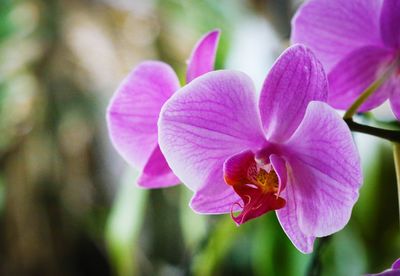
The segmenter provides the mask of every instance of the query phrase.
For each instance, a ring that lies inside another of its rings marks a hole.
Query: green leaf
[[[136,269],[135,258],[134,258],[138,236],[143,223],[144,211],[147,195],[147,190],[138,188],[135,183],[138,177],[138,173],[128,170],[122,178],[120,188],[114,203],[107,223],[105,236],[111,260],[117,275],[134,275]]]

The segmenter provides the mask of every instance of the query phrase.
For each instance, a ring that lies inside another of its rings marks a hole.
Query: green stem
[[[324,237],[320,238],[312,255],[310,263],[306,272],[306,276],[317,276],[321,275],[322,271],[322,261],[321,257],[323,249],[325,248],[329,241],[331,237],[332,236],[326,236],[328,237]]]
[[[400,142],[400,131],[396,130],[391,130],[379,128],[361,124],[355,122],[351,119],[345,119],[345,121],[350,129],[350,130],[370,135],[388,140],[399,144]]]
[[[394,69],[398,67],[398,62],[393,62],[389,67],[382,76],[371,84],[356,100],[350,107],[346,112],[343,117],[346,121],[346,119],[351,119],[355,113],[356,113],[359,108],[373,93],[379,89],[384,82],[392,75]]]
[[[400,213],[400,143],[394,143],[393,149],[394,157],[394,162],[396,174],[397,182],[398,195],[399,205],[399,215]]]

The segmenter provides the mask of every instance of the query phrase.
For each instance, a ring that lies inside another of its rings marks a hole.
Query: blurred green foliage
[[[116,197],[109,216],[105,232],[106,236],[105,236],[108,246],[109,253],[118,275],[132,275],[136,272],[137,273],[136,263],[134,262],[135,246],[137,242],[144,216],[144,206],[146,202],[147,194],[146,190],[138,188],[134,185],[132,185],[133,180],[138,178],[137,174],[133,173],[129,170],[122,179],[118,194]]]

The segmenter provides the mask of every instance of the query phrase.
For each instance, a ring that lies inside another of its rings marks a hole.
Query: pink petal
[[[390,102],[392,110],[397,119],[400,121],[400,77],[398,76],[396,76],[392,78],[390,84],[390,88],[387,89],[390,89],[391,87],[392,94],[390,98]]]
[[[109,105],[107,112],[107,119],[109,134],[114,146],[127,162],[137,169],[142,170],[156,147],[157,147],[157,122],[161,108],[164,103],[179,87],[179,82],[177,77],[169,65],[160,62],[152,61],[148,61],[140,64],[132,71],[122,83],[115,93]]]
[[[294,45],[285,51],[276,62],[267,77],[261,92],[260,105],[260,110],[264,128],[270,141],[274,141],[281,142],[289,138],[296,129],[304,116],[308,103],[313,100],[318,100],[325,101],[327,97],[327,81],[322,66],[312,53],[308,49],[301,45]]]
[[[173,174],[166,161],[165,158],[161,152],[159,146],[157,145],[147,162],[141,173],[140,177],[138,179],[138,185],[144,188],[159,188],[172,186],[180,183],[179,179]]]
[[[380,18],[380,24],[382,39],[385,45],[389,47],[396,48],[400,48],[400,1],[396,0],[384,0],[382,6]]]
[[[198,41],[193,50],[189,59],[188,64],[186,80],[187,83],[191,82],[195,78],[204,74],[210,71],[214,70],[214,66],[216,55],[217,48],[219,40],[220,32],[219,30],[214,30],[204,35],[199,41]]]
[[[300,228],[300,224],[299,219],[297,202],[292,200],[286,200],[286,206],[283,208],[276,211],[277,216],[280,223],[284,231],[291,241],[296,248],[301,252],[307,254],[313,252],[313,247],[315,236],[309,235],[305,235]],[[294,198],[295,191],[292,185],[288,185],[282,194],[280,195],[284,198]]]
[[[200,214],[222,214],[229,213],[232,211],[238,211],[241,209],[236,206],[232,208],[232,204],[239,201],[240,198],[231,187],[226,184],[223,179],[223,175],[222,164],[216,164],[214,170],[210,172],[208,177],[205,181],[202,188],[196,191],[190,202],[190,207],[196,212]],[[222,178],[222,181],[218,180]]]
[[[278,195],[280,195],[281,191],[285,189],[286,187],[287,182],[287,178],[286,161],[282,158],[279,156],[275,154],[272,154],[270,157],[270,161],[279,179],[279,186]]]
[[[330,89],[328,99],[328,103],[334,107],[340,109],[348,109],[360,95],[363,92],[375,81],[380,78],[388,68],[393,59],[393,52],[381,47],[370,46],[366,46],[357,49],[349,54],[336,65],[328,75],[329,87]],[[388,82],[385,83],[360,107],[359,111],[367,111],[378,106],[388,99],[391,91],[388,86]]]
[[[323,64],[327,72],[343,57],[355,49],[364,45],[382,45],[380,37],[379,22],[381,0],[311,0],[302,5],[297,12],[292,21],[292,32],[291,39],[293,43],[302,43],[311,48],[316,54]]]
[[[392,267],[391,267],[393,270],[398,269],[400,270],[400,258],[398,258],[392,265]]]
[[[210,72],[194,80],[179,91],[164,105],[159,122],[159,141],[161,149],[174,173],[191,189],[198,192],[192,201],[192,206],[199,212],[203,212],[203,207],[208,210],[210,206],[202,206],[194,204],[201,196],[199,192],[204,191],[215,191],[205,194],[212,201],[216,198],[222,198],[231,193],[231,188],[224,183],[222,172],[223,162],[232,155],[247,149],[260,148],[264,139],[257,109],[257,102],[253,84],[248,76],[239,72],[226,70]],[[208,202],[203,197],[202,202]]]
[[[329,235],[342,229],[349,221],[352,209],[358,197],[358,193],[362,180],[362,176],[359,157],[349,129],[345,123],[337,113],[325,103],[317,102],[312,102],[307,109],[305,117],[297,130],[286,145],[286,149],[290,168],[289,179],[286,190],[283,191],[281,196],[288,202],[292,202],[291,209],[286,212],[297,214],[297,220],[291,221],[299,225],[290,227],[299,229],[306,237],[320,237]],[[285,220],[285,224],[291,223]]]

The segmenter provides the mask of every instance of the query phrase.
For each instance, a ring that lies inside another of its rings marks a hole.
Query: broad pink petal
[[[142,170],[150,157],[157,144],[157,122],[161,108],[164,103],[179,87],[179,82],[177,76],[170,66],[162,62],[148,61],[140,64],[132,71],[122,83],[115,93],[108,107],[107,114],[107,119],[109,134],[114,146],[127,162],[137,169]]]
[[[226,70],[211,72],[197,78],[177,92],[164,106],[159,121],[159,141],[161,149],[174,173],[192,190],[197,191],[196,199],[202,197],[198,193],[202,191],[216,191],[207,194],[211,201],[224,197],[231,192],[231,187],[224,183],[222,167],[225,160],[234,154],[249,149],[259,149],[264,141],[257,105],[256,95],[253,84],[248,76],[240,72]],[[203,204],[199,208],[193,202],[198,201],[194,199],[191,204],[199,212],[205,212],[201,207],[211,208]],[[203,196],[202,202],[208,202]]]
[[[159,188],[172,186],[180,183],[179,179],[173,174],[166,161],[165,158],[161,152],[159,146],[157,145],[147,162],[143,169],[139,178],[138,179],[138,185],[145,188]]]
[[[375,81],[381,77],[389,67],[389,63],[394,59],[393,52],[382,47],[366,46],[357,49],[350,53],[337,64],[328,75],[329,87],[330,89],[328,99],[328,103],[334,107],[340,109],[348,109],[360,95],[366,89]],[[388,82],[385,83],[360,107],[359,111],[367,111],[378,106],[390,97],[391,90],[388,86]]]
[[[380,36],[379,19],[380,14],[381,0],[310,0],[301,6],[292,20],[292,32],[291,39],[293,43],[302,43],[311,48],[316,54],[323,64],[327,72],[346,55],[355,49],[364,45],[378,45],[382,44]]]
[[[298,225],[292,228],[298,227],[306,237],[320,237],[329,235],[342,229],[347,223],[350,218],[352,209],[358,197],[358,193],[362,180],[362,176],[358,152],[352,139],[351,133],[346,124],[336,112],[326,104],[321,102],[310,103],[305,116],[298,129],[291,138],[286,145],[286,151],[289,167],[289,181],[286,188],[281,195],[288,202],[292,202],[292,209],[286,212],[296,213]]]
[[[214,30],[204,35],[199,41],[198,41],[193,50],[190,58],[188,62],[186,81],[188,83],[192,81],[193,79],[210,71],[214,70],[214,66],[219,39],[220,34],[220,30]]]
[[[309,49],[301,45],[294,45],[285,51],[276,62],[267,77],[261,92],[260,105],[260,112],[264,128],[270,141],[281,142],[289,138],[296,129],[304,116],[308,103],[313,100],[318,100],[325,101],[327,98],[327,81],[322,66]]]
[[[382,39],[385,45],[389,47],[396,48],[400,48],[400,1],[396,0],[383,0],[382,8],[380,18],[380,23]]]

